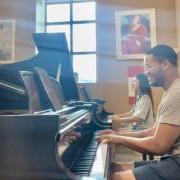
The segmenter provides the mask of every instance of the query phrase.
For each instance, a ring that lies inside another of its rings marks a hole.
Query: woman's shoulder
[[[150,96],[148,94],[144,94],[140,97],[143,98],[150,99]]]
[[[149,95],[147,94],[145,94],[141,96],[139,100],[142,101],[151,101],[151,99]]]

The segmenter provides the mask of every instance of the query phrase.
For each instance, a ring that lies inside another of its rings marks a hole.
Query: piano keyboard
[[[94,160],[96,156],[96,152],[99,143],[96,141],[96,137],[95,134],[92,138],[92,136],[86,136],[75,141],[71,143],[71,144],[68,148],[63,155],[62,159],[66,167],[72,172],[77,175],[86,176],[90,175],[91,170]]]
[[[92,167],[91,172],[89,176],[82,176],[79,178],[76,179],[81,180],[106,180],[108,179],[109,165],[109,159],[110,161],[109,153],[109,149],[107,144],[103,144],[101,142],[98,146],[98,148],[96,152],[96,156],[94,160],[94,162]]]

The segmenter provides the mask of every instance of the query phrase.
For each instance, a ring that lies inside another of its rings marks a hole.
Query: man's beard
[[[155,77],[153,82],[150,81],[151,86],[154,87],[162,87],[164,83],[164,77],[162,72],[160,71],[159,71],[153,76]]]
[[[163,83],[163,82],[159,80],[151,83],[150,83],[152,87],[162,87]]]
[[[150,82],[151,86],[154,87],[162,87],[164,83],[164,77],[160,74],[158,74],[157,78],[154,82]]]

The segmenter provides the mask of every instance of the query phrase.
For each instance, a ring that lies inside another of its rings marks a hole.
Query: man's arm
[[[111,143],[121,144],[134,150],[138,151],[142,153],[151,153],[157,155],[161,155],[167,152],[174,143],[177,138],[179,137],[180,133],[180,127],[178,126],[166,124],[160,124],[157,128],[155,133],[154,136],[147,137],[141,138],[132,137],[117,135],[109,134],[111,135],[105,135],[105,136],[101,138],[102,142],[106,143],[113,142]]]
[[[146,137],[153,136],[155,133],[156,127],[157,129],[157,124],[155,124],[152,128],[144,129],[146,130],[137,131],[121,130],[110,130],[112,129],[101,130],[97,133],[100,135],[103,135],[112,134],[126,136],[141,138]]]

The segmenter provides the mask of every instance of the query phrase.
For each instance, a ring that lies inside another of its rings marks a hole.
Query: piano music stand
[[[66,105],[66,103],[64,99],[63,91],[60,84],[58,80],[52,77],[50,77],[50,80],[53,86],[55,91],[56,91],[57,96],[58,96],[60,101],[62,105]]]
[[[34,72],[36,76],[39,83],[40,89],[41,87],[41,92],[44,92],[45,95],[49,101],[50,104],[54,111],[56,111],[62,108],[62,107],[65,103],[62,97],[58,91],[57,83],[54,79],[53,82],[54,80],[53,84],[52,81],[49,76],[47,72],[43,69],[35,67],[34,70]],[[56,83],[56,88],[54,84]]]
[[[34,77],[32,72],[28,71],[20,71],[20,75],[23,81],[24,86],[27,94],[28,94],[29,102],[29,113],[32,113],[42,110],[40,98],[37,87],[35,81]]]

